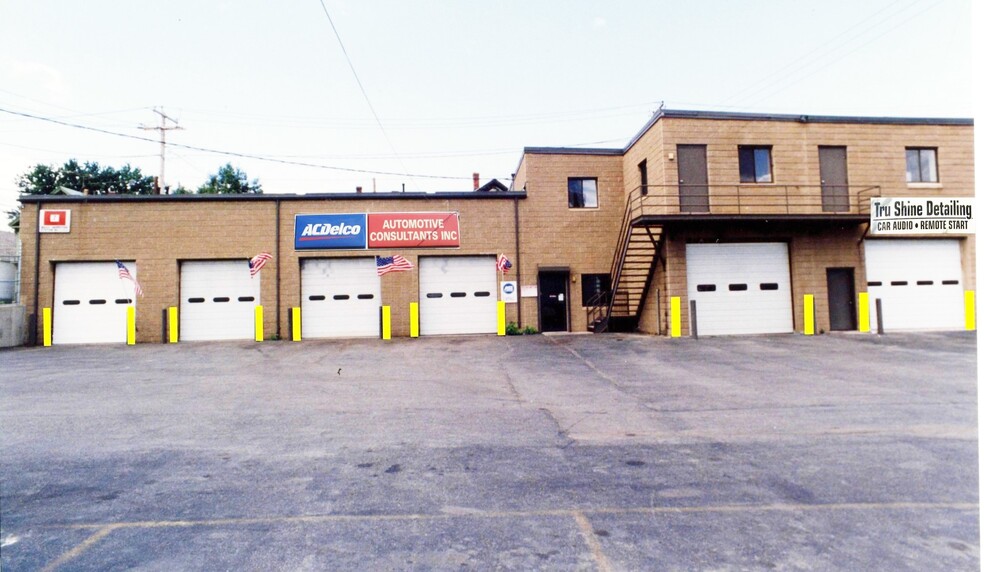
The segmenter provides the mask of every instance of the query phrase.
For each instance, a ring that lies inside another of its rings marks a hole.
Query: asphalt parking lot
[[[284,342],[33,348],[0,351],[0,562],[5,570],[976,570],[980,567],[975,336],[964,333],[933,334],[782,336],[672,340],[634,335],[588,335]]]

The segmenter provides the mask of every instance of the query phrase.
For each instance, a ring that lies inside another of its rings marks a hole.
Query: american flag
[[[395,255],[390,257],[376,257],[377,274],[381,276],[389,272],[398,271],[406,271],[411,270],[415,267],[406,258],[400,255]]]
[[[128,280],[132,282],[134,286],[134,291],[137,296],[143,296],[143,292],[139,283],[132,275],[124,264],[121,261],[117,260],[115,262],[118,268],[118,275],[121,280]]]
[[[497,270],[506,273],[511,269],[512,263],[508,260],[504,254],[498,255],[496,264]]]
[[[269,253],[262,252],[249,260],[249,269],[251,278],[258,274],[259,272],[267,262],[273,258]]]

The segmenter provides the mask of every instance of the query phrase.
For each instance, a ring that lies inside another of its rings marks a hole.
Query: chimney
[[[473,172],[473,182],[474,190],[478,190],[480,186],[479,182],[480,176],[479,178],[479,173],[475,172],[474,174]]]
[[[362,188],[361,186],[357,186],[356,188],[356,192],[357,194],[361,194],[362,192]]]

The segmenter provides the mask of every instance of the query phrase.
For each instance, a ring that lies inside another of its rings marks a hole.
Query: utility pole
[[[183,128],[178,125],[177,121],[164,113],[163,108],[159,109],[155,107],[152,111],[160,116],[160,126],[147,126],[141,125],[139,129],[148,130],[155,130],[159,132],[160,136],[160,174],[156,191],[160,195],[161,189],[166,188],[164,174],[165,176],[165,153],[166,143],[165,136],[167,131],[172,130],[182,130]],[[169,120],[174,126],[166,125]]]

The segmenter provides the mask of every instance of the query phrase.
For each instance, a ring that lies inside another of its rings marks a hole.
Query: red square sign
[[[43,233],[66,233],[70,232],[71,211],[66,209],[60,210],[40,210],[39,231]]]

